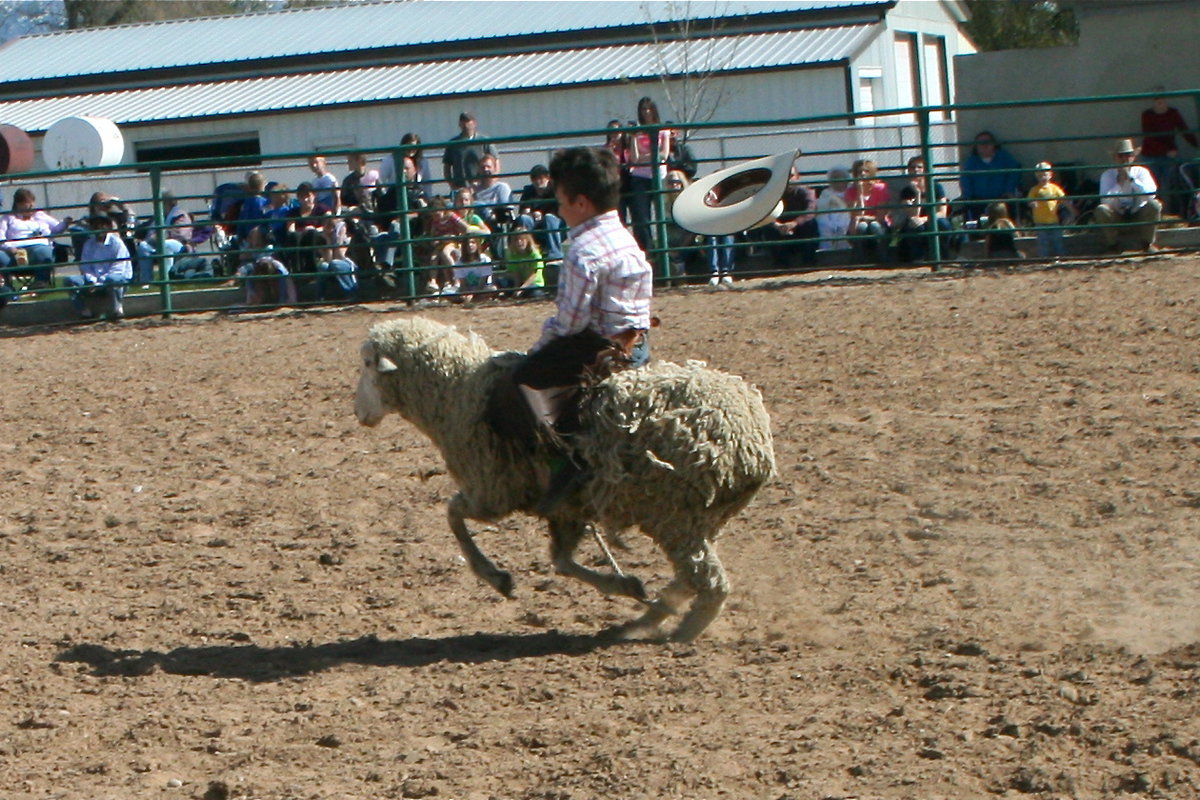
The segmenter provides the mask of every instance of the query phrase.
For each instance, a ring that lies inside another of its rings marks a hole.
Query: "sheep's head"
[[[361,363],[359,380],[355,398],[355,413],[360,424],[370,427],[378,425],[391,409],[386,406],[383,393],[379,384],[380,375],[397,371],[397,366],[393,361],[379,353],[374,342],[368,338],[360,348]]]

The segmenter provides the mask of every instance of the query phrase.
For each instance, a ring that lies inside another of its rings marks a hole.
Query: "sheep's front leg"
[[[467,499],[459,492],[448,503],[448,520],[459,546],[471,569],[476,575],[506,597],[512,599],[515,582],[509,572],[501,570],[479,549],[466,525],[467,513]]]
[[[577,579],[594,587],[603,593],[625,595],[644,602],[649,600],[645,587],[641,580],[635,576],[604,573],[587,568],[574,561],[574,554],[581,539],[588,529],[585,523],[574,521],[550,520],[549,525],[551,540],[551,558],[556,572]]]

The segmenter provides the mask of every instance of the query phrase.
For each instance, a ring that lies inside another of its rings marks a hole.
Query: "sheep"
[[[613,375],[595,386],[586,404],[585,424],[572,443],[594,474],[576,494],[547,515],[552,563],[556,572],[586,582],[604,593],[629,596],[647,605],[642,616],[614,629],[615,635],[658,637],[657,629],[671,614],[684,614],[669,639],[691,642],[720,614],[731,585],[713,546],[723,524],[741,510],[775,473],[770,422],[759,391],[740,378],[707,368],[693,360],[684,365],[662,362]],[[497,434],[484,418],[492,388],[509,373],[522,354],[494,352],[481,337],[417,316],[374,325],[361,348],[362,364],[354,406],[359,423],[374,428],[389,412],[397,412],[427,436],[440,451],[459,490],[448,503],[448,522],[473,573],[508,598],[514,593],[512,575],[497,568],[476,545],[465,520],[495,521],[518,510],[535,516],[545,477],[546,453],[519,446]],[[631,575],[602,573],[575,562],[575,549],[592,524],[614,532],[637,526],[653,539],[673,566],[673,578],[657,599],[650,599],[641,580]],[[680,609],[689,596],[693,599],[685,613]]]

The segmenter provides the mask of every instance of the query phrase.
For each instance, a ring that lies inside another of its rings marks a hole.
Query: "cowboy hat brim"
[[[715,236],[729,235],[754,228],[773,220],[777,215],[776,209],[788,184],[791,167],[799,153],[794,150],[754,160],[715,172],[696,181],[682,191],[675,200],[673,210],[675,221],[681,228],[696,234]]]

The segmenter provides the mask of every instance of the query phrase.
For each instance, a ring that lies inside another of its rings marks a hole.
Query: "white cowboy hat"
[[[734,234],[769,223],[782,213],[782,196],[787,186],[792,165],[799,153],[796,149],[761,158],[715,172],[697,180],[682,191],[675,200],[673,210],[675,221],[681,228],[697,234],[715,236]]]

